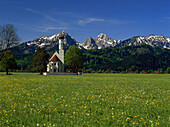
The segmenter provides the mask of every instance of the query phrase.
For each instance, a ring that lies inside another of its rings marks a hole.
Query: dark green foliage
[[[156,73],[161,71],[161,73],[167,70],[167,67],[170,67],[170,50],[155,47],[155,48],[145,44],[141,44],[143,45],[135,46],[130,46],[122,48],[109,48],[93,50],[88,50],[83,52],[84,58],[83,70],[86,72],[98,72],[102,73],[105,72],[110,72],[114,73],[117,72],[126,73],[130,72],[139,73],[143,71],[143,70],[149,73]],[[31,65],[31,58],[29,54],[27,55],[17,55],[16,60],[17,58],[17,63],[20,70],[21,66],[25,71],[27,67]],[[69,52],[71,60],[75,61],[77,60],[73,60],[73,54]],[[66,66],[68,71],[70,69],[74,70],[70,66]],[[67,64],[67,60],[65,58],[65,64]],[[28,67],[30,68],[29,71],[32,67]],[[51,55],[53,54],[52,52]]]
[[[32,66],[32,54],[27,54],[19,55],[20,54],[16,55],[16,60],[18,68],[16,69],[21,70],[26,70],[28,66]]]
[[[47,65],[49,57],[49,54],[42,48],[38,47],[35,53],[32,58],[33,62],[33,71],[40,72],[41,75],[43,72],[44,70],[44,73],[47,69]]]
[[[170,74],[170,67],[168,67],[166,71],[166,73]]]
[[[10,68],[11,69],[15,69],[17,66],[15,59],[15,56],[13,52],[9,50],[5,51],[0,54],[1,59],[0,60],[0,70],[5,70],[6,71],[6,75],[10,74],[8,73]]]
[[[78,70],[78,69],[82,68],[84,61],[84,57],[80,49],[77,47],[73,45],[74,46],[70,46],[68,50],[66,51],[65,58],[65,63],[66,67],[72,69],[73,72],[77,72]]]
[[[146,71],[150,70],[150,72],[152,72],[151,70],[157,70],[161,68],[162,68],[161,72],[165,71],[170,65],[170,50],[167,49],[155,48],[145,44],[141,44],[143,45],[135,46],[130,46],[122,48],[108,48],[97,50],[89,50],[84,52],[85,61],[84,65],[85,69],[92,68],[93,68],[93,70],[101,72],[100,70],[104,70],[107,71],[107,69],[113,70],[119,72],[125,71],[128,72],[138,72],[143,70]]]

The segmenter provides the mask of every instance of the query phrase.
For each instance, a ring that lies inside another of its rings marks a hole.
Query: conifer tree
[[[45,50],[45,49],[38,47],[34,55],[33,56],[33,67],[34,71],[39,72],[40,72],[41,76],[43,73],[44,72],[45,72],[47,68],[47,66],[49,55]]]

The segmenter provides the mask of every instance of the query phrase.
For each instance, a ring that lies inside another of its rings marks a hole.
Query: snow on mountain
[[[170,46],[169,39],[168,39],[162,35],[158,36],[152,34],[145,37],[141,36],[136,36],[126,40],[123,41],[119,44],[115,46],[118,47],[122,47],[134,45],[134,46],[144,43],[149,45],[153,47],[157,47],[166,48],[170,49]]]
[[[86,42],[82,43],[78,42],[71,36],[67,33],[63,31],[62,32],[55,34],[51,36],[41,36],[40,38],[34,39],[34,40],[22,43],[18,46],[19,51],[18,52],[30,53],[34,53],[38,46],[39,47],[43,47],[45,50],[50,51],[54,51],[58,49],[59,40],[59,36],[61,33],[64,37],[64,48],[65,50],[69,48],[69,46],[74,45],[79,47],[80,49],[85,50],[96,49],[100,49],[108,47],[122,47],[134,45],[134,46],[139,45],[144,43],[150,45],[154,47],[158,47],[170,49],[170,38],[167,38],[162,35],[158,36],[152,34],[145,37],[143,36],[136,36],[129,39],[123,41],[115,39],[113,39],[102,33],[100,34],[95,38],[90,38],[92,37],[87,38]]]
[[[100,34],[94,39],[95,41],[97,46],[102,48],[109,47],[113,47],[121,42],[122,41],[118,40],[114,39],[114,40],[106,35],[107,34],[100,33],[102,34]]]
[[[68,46],[74,45],[79,47],[83,49],[83,48],[80,44],[79,46],[79,42],[75,42],[77,41],[67,33],[63,31],[62,32],[55,34],[51,36],[41,36],[40,38],[34,39],[34,40],[22,43],[18,46],[21,52],[32,53],[34,53],[37,48],[38,47],[42,47],[46,50],[49,51],[58,50],[59,38],[60,34],[62,34],[63,35],[65,39],[64,40],[64,49],[68,49],[70,47]]]
[[[83,47],[88,50],[93,49],[99,49],[109,47],[113,47],[120,43],[122,41],[118,40],[114,39],[114,40],[106,35],[107,34],[100,33],[102,34],[100,34],[95,38],[94,39],[90,37],[87,39],[85,43],[83,43]]]
[[[86,42],[82,44],[82,47],[85,47],[83,48],[88,50],[91,49],[97,49],[98,47],[96,44],[95,40],[93,38],[89,37],[86,41]]]

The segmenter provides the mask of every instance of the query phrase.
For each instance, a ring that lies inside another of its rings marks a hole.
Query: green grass
[[[169,125],[169,103],[170,75],[166,74],[116,74],[84,74],[80,76],[45,76],[37,74],[21,73],[14,73],[11,75],[6,76],[4,73],[0,73],[0,127],[6,126],[15,127],[56,126],[78,126],[104,126],[102,127],[111,126],[118,126],[122,127],[133,126],[156,126],[165,127]]]

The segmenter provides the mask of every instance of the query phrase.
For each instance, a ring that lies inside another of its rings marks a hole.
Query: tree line
[[[89,73],[97,72],[98,73],[106,73],[104,72],[113,73],[127,73],[131,72],[136,73],[170,73],[170,50],[156,47],[152,47],[145,44],[137,46],[131,46],[120,48],[108,48],[92,50],[87,50],[82,52],[78,47],[74,46],[70,46],[68,50],[65,53],[65,70],[67,71],[74,72],[81,71]],[[16,32],[16,28],[10,24],[0,26],[0,70],[6,71],[6,74],[10,74],[9,70],[13,69],[13,71],[39,72],[41,73],[46,71],[47,64],[50,57],[48,53],[42,48],[38,47],[35,54],[15,54],[10,50],[12,46],[18,45],[21,40]]]
[[[136,46],[132,46],[120,48],[107,48],[103,49],[91,50],[83,51],[84,64],[79,67],[81,71],[89,73],[105,73],[103,72],[110,73],[168,73],[169,71],[168,67],[170,67],[170,50],[166,49],[163,49],[155,47],[155,48],[145,44],[141,44],[143,45]],[[23,67],[23,70],[32,71],[34,71],[30,69],[33,69],[33,64],[28,62],[31,62],[31,60],[36,61],[32,59],[32,55],[26,55],[22,58],[20,54],[19,59],[17,59],[17,64],[19,64],[20,68]],[[75,55],[70,52],[70,50],[66,50],[69,52],[66,52],[67,56],[65,56],[65,61],[66,65],[71,64],[68,66],[66,66],[66,70],[69,71],[75,71],[75,70],[70,68],[72,65],[78,72],[78,69],[76,69],[76,64],[73,64],[73,61],[69,61],[72,60],[79,62],[80,62],[79,59],[81,58],[73,59],[76,56],[80,56],[76,54]],[[69,48],[72,49],[72,47]],[[69,56],[69,58],[66,57]],[[29,66],[32,65],[31,67]]]
[[[156,47],[152,47],[148,45],[144,44],[136,46],[131,46],[120,48],[108,48],[97,50],[88,50],[84,52],[85,59],[84,68],[87,72],[120,72],[124,73],[133,72],[139,73],[140,72],[147,72],[151,73],[156,72],[160,72],[162,73],[166,71],[169,66],[170,68],[170,50]]]

